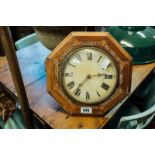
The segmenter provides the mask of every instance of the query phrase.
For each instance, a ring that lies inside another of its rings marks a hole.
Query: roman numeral
[[[70,66],[75,67],[76,67],[76,66],[70,63],[68,63]]]
[[[104,89],[107,90],[111,87],[105,83],[104,83],[100,86]]]
[[[79,88],[77,89],[76,90],[74,94],[74,95],[79,96],[81,94],[81,90]]]
[[[71,89],[74,87],[75,83],[76,82],[72,81],[68,83],[67,86],[70,90]]]
[[[64,76],[69,77],[73,77],[73,73],[72,72],[70,73],[65,73]]]
[[[97,61],[97,63],[101,60],[102,56],[101,55]]]
[[[88,60],[92,60],[92,53],[90,52],[87,53],[87,58]]]
[[[105,78],[106,79],[112,79],[113,77],[113,75],[107,75],[106,73]]]
[[[100,98],[100,95],[98,91],[96,91],[97,94]]]
[[[89,100],[90,98],[90,96],[88,92],[86,92],[86,99]]]
[[[80,55],[78,54],[77,53],[76,57],[78,60],[82,62],[82,59]]]

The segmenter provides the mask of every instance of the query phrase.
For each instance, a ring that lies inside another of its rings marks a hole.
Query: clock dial
[[[65,93],[73,99],[81,103],[90,104],[96,104],[100,103],[105,100],[112,94],[116,87],[118,76],[117,69],[115,63],[111,57],[104,51],[97,48],[86,47],[79,49],[72,52],[65,60],[62,67],[61,72],[61,83]]]

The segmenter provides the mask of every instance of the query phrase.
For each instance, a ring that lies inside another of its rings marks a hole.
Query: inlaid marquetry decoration
[[[54,49],[48,57],[46,62],[47,76],[47,90],[56,100],[68,114],[73,115],[89,115],[93,116],[102,115],[109,111],[112,108],[123,100],[130,92],[131,83],[132,65],[132,58],[119,44],[109,33],[105,32],[72,32]]]

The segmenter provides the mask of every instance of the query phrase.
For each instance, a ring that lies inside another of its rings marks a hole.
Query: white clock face
[[[96,104],[100,103],[108,98],[114,91],[115,90],[118,78],[118,74],[117,70],[116,65],[110,56],[106,54],[103,50],[95,48],[87,47],[76,50],[65,59],[65,63],[63,63],[63,64],[61,72],[61,80],[62,86],[66,94],[72,98],[73,99],[81,103],[90,104]]]

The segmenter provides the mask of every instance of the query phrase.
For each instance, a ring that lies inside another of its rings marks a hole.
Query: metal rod
[[[5,51],[9,66],[14,83],[17,93],[20,105],[21,105],[22,113],[24,118],[25,124],[28,129],[32,129],[33,127],[32,114],[29,107],[28,99],[26,93],[26,92],[23,81],[21,73],[19,66],[18,60],[17,59],[16,52],[12,39],[11,33],[9,27],[4,26],[0,28],[1,30],[1,39],[3,46],[3,47]]]

